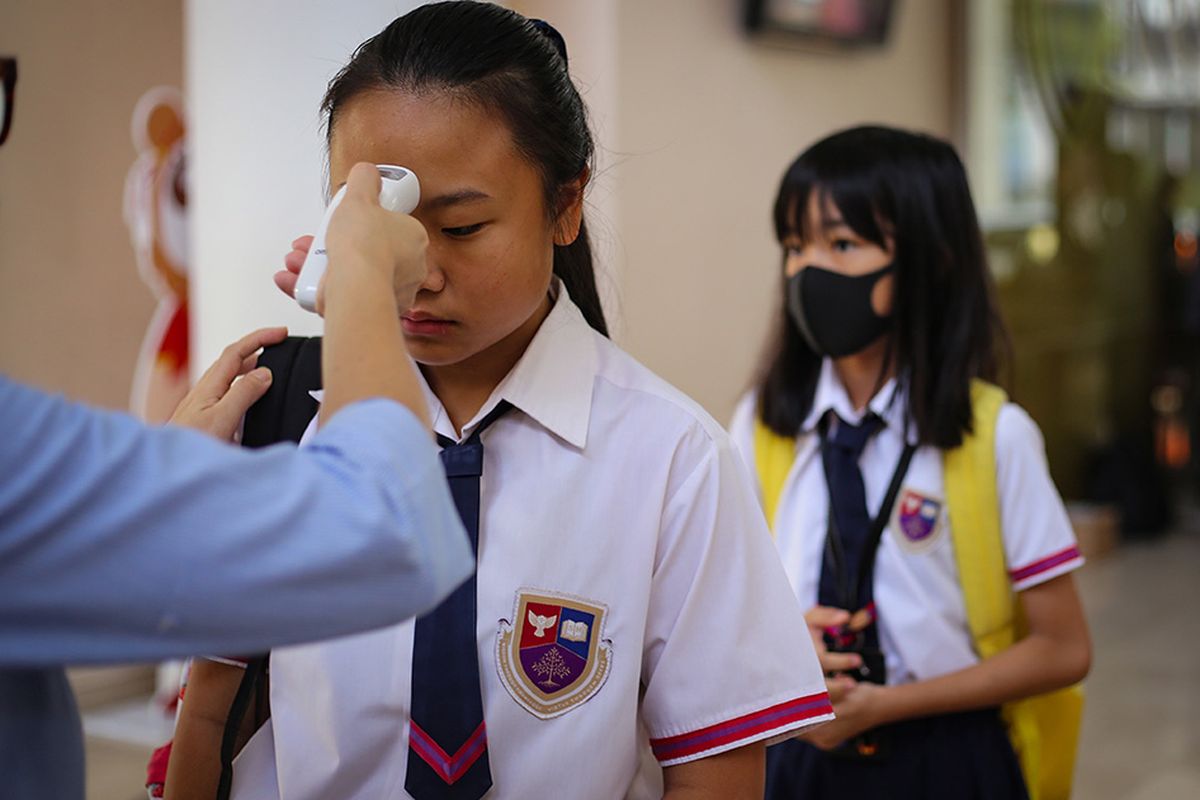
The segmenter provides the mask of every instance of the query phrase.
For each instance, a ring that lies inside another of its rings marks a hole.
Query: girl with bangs
[[[860,127],[836,133],[810,147],[786,170],[775,203],[775,229],[782,251],[780,319],[757,384],[740,403],[730,430],[755,472],[780,555],[817,645],[837,718],[803,738],[768,749],[767,797],[1025,798],[1029,791],[998,708],[1081,681],[1090,666],[1090,642],[1071,574],[1082,562],[1065,510],[1050,477],[1037,425],[996,386],[1004,335],[963,165],[950,145],[933,137],[884,127]],[[978,628],[980,587],[992,587],[1008,639],[998,646]],[[1024,620],[1023,635],[1011,636],[1017,616]]]

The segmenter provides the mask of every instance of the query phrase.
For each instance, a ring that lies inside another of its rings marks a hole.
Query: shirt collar
[[[553,306],[521,357],[472,419],[463,427],[462,438],[466,437],[501,400],[507,401],[555,435],[578,448],[585,447],[590,418],[593,388],[598,361],[594,332],[557,278],[551,288]],[[453,438],[453,427],[441,404],[427,384],[422,380],[436,431]]]
[[[902,383],[894,377],[889,379],[869,401],[866,410],[860,411],[855,409],[834,367],[832,359],[827,357],[823,359],[812,406],[802,425],[802,431],[812,432],[824,416],[832,410],[843,420],[852,425],[859,425],[868,410],[881,418],[886,426],[900,432],[912,427],[908,424],[906,395]]]
[[[593,330],[556,277],[551,290],[554,305],[522,356],[473,418],[463,427],[462,438],[466,438],[490,411],[502,400],[506,400],[554,434],[578,448],[585,447],[589,424],[594,380],[598,362]],[[420,385],[426,400],[435,432],[456,439],[453,426],[441,403],[418,369]],[[308,393],[320,403],[323,399],[323,390],[313,390]]]

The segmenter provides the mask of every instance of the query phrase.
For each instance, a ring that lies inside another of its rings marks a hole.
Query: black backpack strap
[[[234,752],[241,723],[251,703],[252,699],[256,699],[256,707],[262,707],[269,655],[251,658],[248,662],[227,716],[223,732],[220,753],[221,770],[216,800],[228,800],[231,790],[233,768]]]
[[[271,368],[273,379],[270,388],[247,412],[243,425],[242,446],[256,448],[286,441],[298,443],[318,409],[318,403],[308,392],[321,388],[321,338],[289,337],[281,343],[264,348],[257,365]],[[232,782],[234,753],[242,721],[253,703],[256,720],[264,718],[267,705],[269,653],[249,659],[226,719],[222,737],[220,756],[221,771],[217,794],[218,800],[228,800]]]
[[[321,339],[317,337],[288,337],[284,342],[264,348],[257,365],[271,368],[273,379],[270,388],[247,412],[243,426],[242,445],[249,447],[261,447],[284,441],[298,442],[318,410],[318,404],[308,392],[322,388],[321,371]]]

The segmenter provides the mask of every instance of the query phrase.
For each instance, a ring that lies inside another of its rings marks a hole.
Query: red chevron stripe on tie
[[[481,723],[474,732],[452,757],[448,754],[423,730],[414,722],[410,722],[409,747],[437,773],[446,784],[454,784],[486,750],[486,735],[485,724]]]

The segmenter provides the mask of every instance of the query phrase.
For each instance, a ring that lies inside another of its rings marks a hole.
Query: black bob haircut
[[[972,427],[970,383],[976,378],[997,382],[1002,354],[1008,360],[1010,348],[997,305],[978,221],[963,165],[951,144],[935,137],[889,128],[869,126],[840,131],[812,145],[793,162],[783,176],[774,208],[775,233],[781,243],[788,237],[806,238],[804,214],[810,194],[831,201],[850,228],[863,238],[886,248],[889,236],[895,248],[895,289],[887,358],[906,382],[909,413],[915,424],[918,443],[947,449],[959,446]],[[810,412],[823,360],[808,345],[786,311],[786,293],[781,291],[779,321],[759,378],[759,418],[775,433],[793,438]]]
[[[329,140],[345,105],[356,96],[375,91],[445,92],[493,111],[508,124],[516,148],[540,174],[547,211],[553,220],[571,197],[566,195],[568,185],[593,170],[594,144],[583,102],[569,75],[565,42],[554,27],[489,2],[457,0],[423,5],[391,22],[383,31],[359,45],[351,59],[331,81],[322,103]],[[570,246],[554,246],[553,269],[591,327],[607,337],[609,333],[596,286],[593,255],[585,221],[581,218],[579,234]]]

